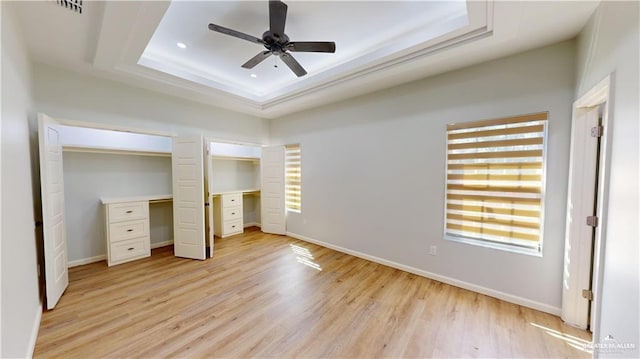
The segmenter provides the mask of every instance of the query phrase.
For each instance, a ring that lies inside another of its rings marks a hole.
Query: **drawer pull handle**
[[[126,211],[127,214],[133,213],[133,211],[131,210]]]
[[[235,212],[230,213],[233,215],[235,215]]]
[[[132,229],[127,229],[127,232],[131,232],[134,230]]]
[[[130,247],[129,249],[128,247],[128,251],[134,250],[134,247]]]
[[[232,228],[235,228],[237,226],[233,225]]]

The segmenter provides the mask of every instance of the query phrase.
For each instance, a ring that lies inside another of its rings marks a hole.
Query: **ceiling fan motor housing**
[[[285,33],[280,36],[277,34],[273,34],[268,30],[263,33],[262,38],[264,45],[266,49],[271,51],[273,54],[278,55],[286,51],[286,47],[289,42],[289,38]]]

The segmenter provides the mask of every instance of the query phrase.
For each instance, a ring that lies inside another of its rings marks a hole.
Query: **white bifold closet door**
[[[204,260],[206,256],[205,227],[205,204],[203,140],[202,136],[180,136],[173,139],[172,156],[174,236],[174,255],[180,257]]]
[[[284,146],[274,146],[272,147],[265,147],[262,149],[261,166],[262,179],[261,188],[261,228],[263,232],[282,235],[286,234],[285,184],[285,150]]]
[[[214,249],[214,229],[213,200],[213,196],[212,191],[213,185],[212,181],[213,177],[213,166],[211,161],[209,141],[205,140],[204,151],[205,177],[205,187],[206,199],[205,214],[206,218],[205,222],[206,228],[206,236],[209,243],[209,258],[213,257]]]
[[[65,218],[65,206],[63,174],[63,156],[59,130],[57,128],[58,123],[53,119],[41,113],[38,114],[41,186],[44,252],[46,297],[47,309],[53,309],[68,286],[67,253]]]

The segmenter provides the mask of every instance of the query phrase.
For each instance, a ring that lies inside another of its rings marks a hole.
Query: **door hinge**
[[[603,126],[595,126],[591,128],[591,137],[601,137],[603,134],[603,130],[604,130]]]
[[[593,292],[590,290],[585,289],[583,290],[582,291],[582,297],[590,301],[594,300],[593,299]]]
[[[598,223],[598,217],[596,216],[587,216],[586,219],[586,224],[589,226],[593,227],[597,227]]]

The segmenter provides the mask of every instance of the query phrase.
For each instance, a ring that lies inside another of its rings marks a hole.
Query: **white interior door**
[[[206,196],[205,200],[208,205],[205,207],[206,223],[207,228],[206,235],[208,241],[209,253],[209,257],[213,257],[214,249],[214,224],[213,207],[212,182],[213,175],[212,172],[212,161],[209,150],[210,146],[209,141],[206,141],[204,145],[205,183],[205,190]]]
[[[263,232],[284,235],[286,231],[285,187],[285,171],[284,156],[285,150],[284,146],[274,146],[272,147],[265,147],[262,149],[261,166],[261,228]]]
[[[203,149],[203,136],[182,136],[173,138],[172,157],[173,199],[174,229],[174,256],[204,260],[206,256],[205,231],[204,202],[205,193],[204,188]]]
[[[40,167],[44,247],[45,278],[47,310],[54,308],[68,285],[67,256],[65,218],[63,169],[63,157],[59,131],[56,127],[57,122],[44,114],[38,114]]]
[[[582,291],[591,289],[592,256],[594,236],[594,227],[587,224],[587,217],[595,215],[595,204],[599,138],[591,136],[591,129],[599,125],[599,109],[595,106],[577,117],[573,124],[567,210],[567,219],[565,241],[565,256],[562,305],[562,319],[569,324],[584,329],[588,328],[589,320],[590,300],[583,297]]]

